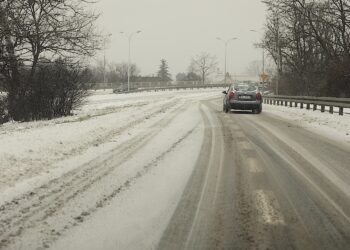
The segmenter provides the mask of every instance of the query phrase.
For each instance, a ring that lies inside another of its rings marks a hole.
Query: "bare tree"
[[[128,63],[120,63],[115,65],[115,69],[118,77],[123,83],[126,83],[128,78]],[[132,82],[133,80],[139,73],[140,72],[136,64],[131,64],[130,67],[130,78]]]
[[[176,75],[176,78],[175,76],[176,81],[180,82],[183,81],[187,81],[188,80],[187,77],[186,73],[180,72]]]
[[[20,110],[24,110],[27,105],[25,98],[31,95],[35,75],[39,61],[43,58],[49,58],[53,61],[59,58],[70,59],[75,61],[81,55],[91,56],[99,46],[97,33],[94,24],[95,20],[99,17],[95,13],[89,12],[87,7],[91,2],[84,0],[30,0],[26,1],[20,0],[9,0],[0,2],[0,38],[2,51],[0,61],[0,72],[7,77],[9,97],[9,112],[15,118],[21,119],[21,115],[18,116]]]
[[[201,77],[202,82],[204,85],[206,81],[209,76],[216,71],[217,63],[216,57],[206,52],[203,52],[193,57],[190,66],[191,69],[192,67],[192,71],[200,75]]]
[[[262,71],[262,66],[261,68],[262,62],[258,60],[256,60],[251,62],[250,62],[247,68],[246,69],[246,73],[251,76],[258,76],[260,75]]]
[[[350,93],[350,76],[348,72],[348,66],[350,62],[350,9],[348,0],[297,0],[293,1],[285,0],[265,0],[268,8],[266,31],[263,43],[265,48],[276,63],[278,67],[278,75],[281,76],[282,91],[287,94],[342,96],[346,93]]]

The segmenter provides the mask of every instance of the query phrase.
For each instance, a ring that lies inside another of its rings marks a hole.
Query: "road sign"
[[[264,82],[268,80],[269,78],[269,76],[267,74],[263,73],[264,74],[260,74],[260,76],[259,76],[261,81]]]

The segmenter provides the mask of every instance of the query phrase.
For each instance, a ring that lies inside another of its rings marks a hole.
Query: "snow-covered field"
[[[31,190],[41,187],[47,183],[73,171],[81,166],[92,165],[96,159],[106,165],[104,158],[118,161],[118,169],[108,174],[108,182],[95,184],[96,197],[122,183],[126,187],[130,181],[142,177],[129,192],[120,194],[117,201],[111,199],[111,203],[116,210],[99,210],[89,222],[84,224],[73,234],[66,235],[66,240],[58,241],[52,245],[53,249],[96,249],[104,244],[106,249],[121,248],[140,248],[134,240],[136,238],[148,239],[147,247],[154,246],[166,226],[191,173],[203,140],[203,123],[198,107],[201,100],[212,100],[219,105],[222,97],[221,89],[212,89],[208,90],[197,90],[150,92],[127,94],[113,94],[110,90],[93,92],[84,106],[71,117],[66,117],[53,120],[24,123],[7,123],[0,126],[0,207],[7,202]],[[350,115],[342,116],[287,107],[264,105],[262,115],[272,115],[333,139],[338,142],[350,145]],[[95,235],[85,235],[84,246],[66,245],[70,238],[78,237],[80,231],[92,226],[97,227],[91,232]],[[115,234],[122,235],[117,242],[103,240],[107,238],[112,239]],[[154,204],[147,206],[147,201],[152,202],[159,201],[159,208],[154,210]],[[72,209],[77,203],[67,204],[65,209]],[[82,204],[88,204],[87,198],[81,195]],[[168,166],[155,171],[151,170],[158,166]],[[114,223],[122,223],[122,227],[115,228]],[[143,171],[150,171],[151,174],[144,175]],[[148,216],[143,217],[146,209]],[[66,218],[62,217],[62,226]],[[152,232],[146,228],[153,228]],[[179,155],[185,156],[179,159]]]

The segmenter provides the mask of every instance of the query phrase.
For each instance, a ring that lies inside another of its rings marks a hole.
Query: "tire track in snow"
[[[45,185],[7,203],[0,207],[0,249],[7,248],[26,233],[39,227],[50,228],[45,222],[56,215],[66,204],[75,199],[95,184],[102,181],[121,164],[129,158],[136,152],[143,147],[158,133],[160,129],[164,128],[181,113],[185,110],[187,105],[183,104],[172,111],[164,118],[152,127],[151,131],[145,131],[140,135],[130,140],[114,150],[107,155],[99,157],[88,164],[66,174],[61,177],[50,182]],[[83,221],[83,217],[87,216],[106,204],[111,199],[131,185],[131,183],[146,174],[148,169],[152,167],[157,161],[163,157],[186,138],[188,135],[176,142],[172,147],[156,158],[154,162],[150,165],[146,165],[143,170],[120,185],[107,195],[101,197],[95,201],[91,201],[92,206],[88,209],[80,212],[73,218],[69,218],[61,230],[40,230],[40,232],[46,234],[47,241],[42,245],[45,247],[56,237],[69,228]]]
[[[177,108],[182,104],[177,103],[174,108],[174,103],[170,101],[167,101],[155,109],[154,106],[145,108],[141,116],[133,117],[131,121],[121,126],[116,125],[115,128],[99,131],[98,136],[94,136],[90,138],[91,133],[89,133],[89,137],[84,137],[82,141],[67,142],[62,148],[62,145],[46,148],[44,150],[54,151],[55,154],[48,158],[42,158],[41,154],[35,158],[31,157],[31,158],[21,156],[17,157],[4,154],[1,160],[5,166],[7,165],[19,168],[25,166],[23,172],[19,175],[14,176],[12,172],[7,169],[4,170],[1,175],[0,190],[19,182],[22,180],[30,178],[35,176],[39,173],[44,172],[50,165],[53,168],[61,162],[78,156],[86,152],[89,148],[98,146],[106,142],[111,140],[131,128],[134,128],[144,121],[155,117],[165,112],[168,112]]]

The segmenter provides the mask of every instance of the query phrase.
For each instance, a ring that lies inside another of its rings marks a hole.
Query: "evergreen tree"
[[[169,73],[167,61],[164,58],[163,60],[162,58],[161,63],[159,67],[159,70],[157,74],[158,77],[161,81],[166,82],[173,80],[171,78],[171,74]]]

